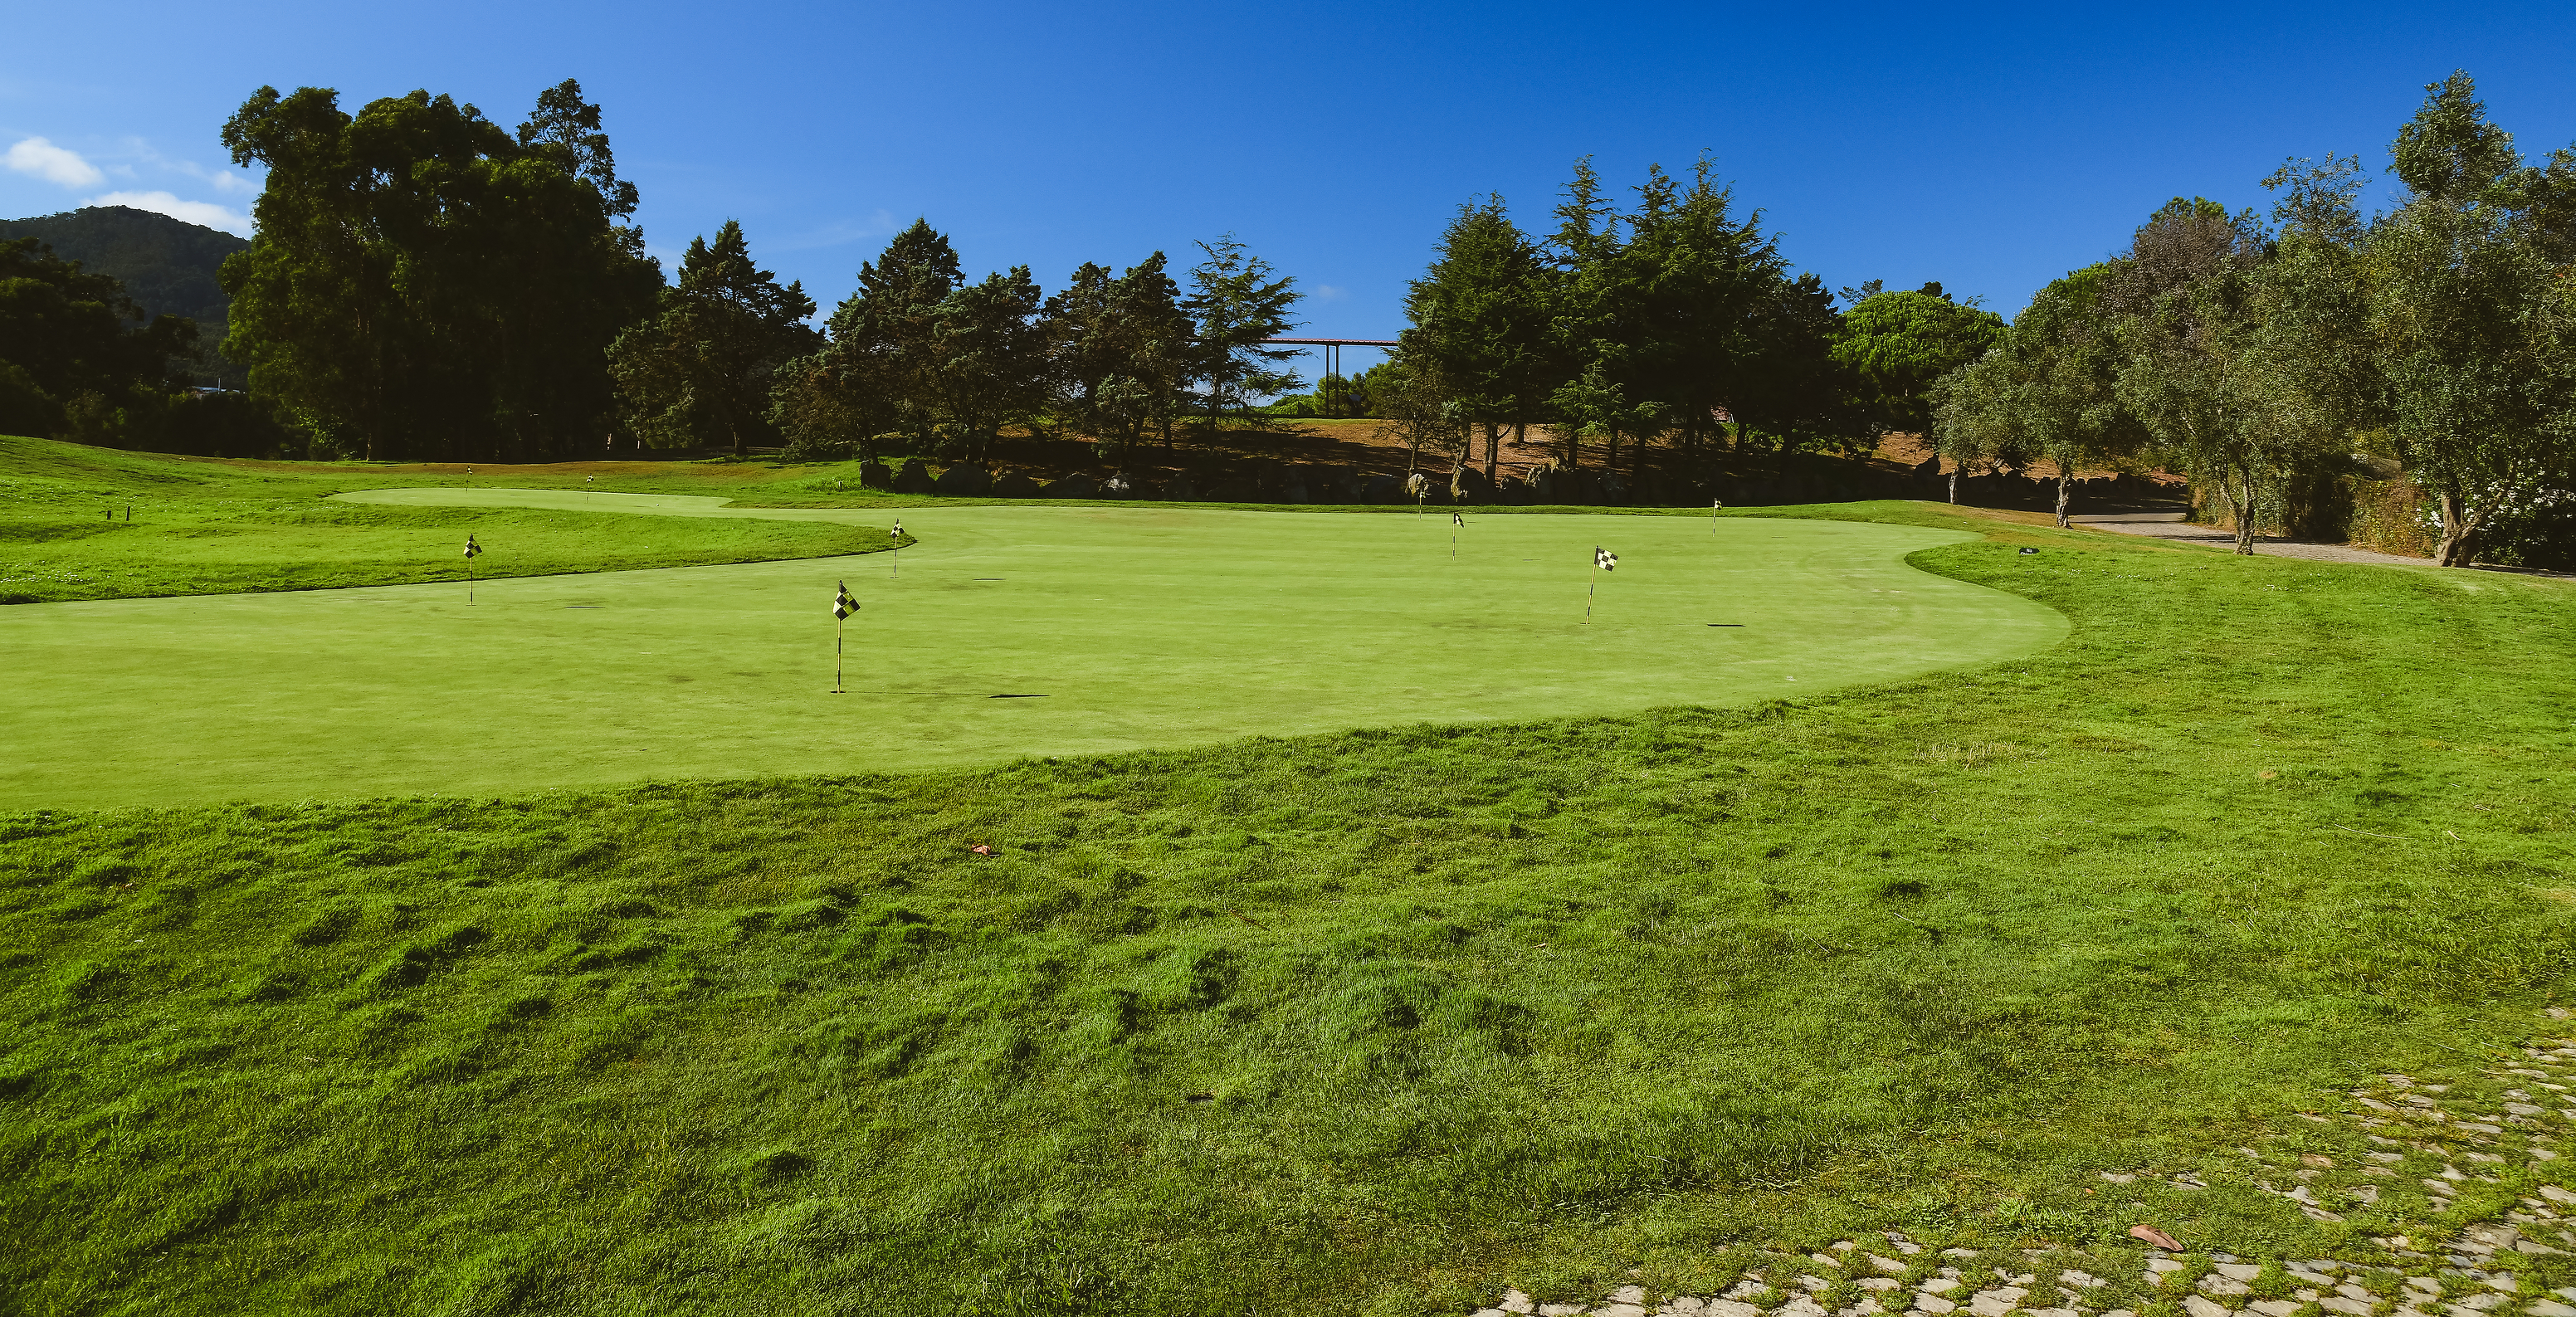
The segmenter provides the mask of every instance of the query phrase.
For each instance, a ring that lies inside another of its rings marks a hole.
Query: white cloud
[[[1319,285],[1314,289],[1317,300],[1326,302],[1347,300],[1349,293],[1345,288],[1329,285]]]
[[[167,191],[120,191],[89,198],[81,204],[88,206],[123,206],[167,215],[184,221],[230,232],[246,237],[253,233],[252,219],[213,203],[184,200]]]
[[[128,153],[158,168],[174,170],[209,184],[220,194],[258,190],[249,175],[220,168],[209,169],[191,160],[174,159],[159,152],[143,137],[129,137],[125,140]],[[110,166],[121,177],[134,177],[132,169]]]
[[[84,188],[98,186],[105,178],[101,171],[77,153],[54,145],[44,137],[28,137],[14,144],[6,153],[5,163],[11,170],[44,178],[67,188]]]

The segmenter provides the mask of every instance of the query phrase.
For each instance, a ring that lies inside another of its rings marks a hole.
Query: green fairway
[[[474,565],[487,578],[854,554],[885,548],[890,512],[815,523],[783,519],[637,519],[585,504],[537,508],[373,504],[334,500],[330,495],[396,482],[449,481],[468,486],[495,478],[493,472],[191,459],[0,436],[0,604],[298,590],[465,579],[462,545],[470,533],[490,549]],[[505,468],[502,478],[610,486],[822,495],[782,485],[778,468],[625,463],[590,466]]]
[[[19,809],[433,792],[479,794],[637,781],[968,765],[1419,721],[1465,722],[1630,712],[1665,704],[1739,705],[2031,652],[2064,635],[2063,618],[2028,600],[1906,567],[1904,554],[1961,539],[1962,531],[1824,521],[1611,516],[1472,517],[1455,550],[1445,515],[1321,515],[1142,506],[919,509],[905,527],[923,543],[899,555],[526,579],[442,586],[17,607],[0,612],[0,661],[19,677],[2,721],[13,752],[0,767],[0,803]],[[729,509],[712,499],[462,488],[356,493],[371,506],[454,506],[529,516],[567,510],[654,526],[883,521],[884,509]],[[833,695],[832,589],[845,579],[864,609],[848,626],[848,694]],[[1596,544],[1623,555],[1617,570],[1592,581]]]
[[[1528,696],[1488,726],[1421,725],[953,771],[664,784],[614,790],[0,816],[0,1277],[13,1311],[1082,1314],[1367,1313],[1459,1317],[1514,1282],[1546,1299],[1628,1284],[1707,1295],[1756,1267],[1787,1293],[1811,1250],[1896,1227],[1925,1242],[1914,1280],[1950,1245],[1995,1250],[1966,1270],[2091,1271],[2090,1309],[2181,1312],[2141,1281],[2135,1222],[2244,1257],[2388,1257],[2373,1238],[2502,1217],[2538,1187],[2525,1139],[2457,1129],[2392,1145],[2297,1113],[2367,1112],[2345,1093],[2394,1070],[2498,1115],[2509,1084],[2480,1074],[2575,988],[2576,590],[2561,581],[2257,559],[1994,522],[1912,561],[2073,619],[2066,639],[2006,661],[1724,709],[1542,719]],[[1594,525],[1624,553],[1608,612],[1662,590],[1788,617],[1850,572],[1921,583],[1823,522],[1753,588],[1657,585],[1705,522],[1516,517],[1509,531],[1568,541],[1541,600],[1577,595]],[[934,598],[961,629],[1008,601],[937,555],[1017,554],[941,517],[903,568],[921,596],[854,579],[877,618]],[[1417,614],[1448,595],[1394,590],[1404,516],[1285,516],[1300,563],[1346,553]],[[461,605],[402,590],[9,610],[42,620],[383,599],[360,633]],[[414,728],[504,758],[539,734],[450,698],[419,703]],[[1577,688],[1619,667],[1555,633],[1488,678]],[[1144,553],[1083,526],[1165,517],[1185,545],[1209,514],[1129,508],[1065,516],[1049,555]],[[139,696],[91,749],[106,762],[191,710]],[[2526,1297],[2576,1282],[2576,1257],[2506,1255]],[[783,592],[799,626],[827,626],[828,565]],[[1125,568],[1130,594],[1225,599],[1171,571]],[[1143,632],[1131,692],[1196,654]],[[824,706],[809,638],[789,679],[797,706]],[[2339,1220],[2314,1219],[2261,1184],[2300,1185]],[[2206,1190],[2100,1176],[2193,1171]],[[489,654],[491,688],[542,679]],[[623,580],[742,582],[731,568]],[[1235,595],[1283,583],[1238,563]],[[1833,512],[1945,521],[1918,506]],[[2458,1206],[2429,1196],[2455,1164]]]

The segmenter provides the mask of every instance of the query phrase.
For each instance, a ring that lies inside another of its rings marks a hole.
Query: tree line
[[[421,90],[345,113],[330,89],[260,90],[225,125],[234,162],[268,167],[252,247],[226,261],[222,282],[235,301],[224,354],[250,365],[252,388],[316,438],[316,449],[369,457],[533,460],[596,456],[621,438],[656,448],[785,444],[799,457],[865,453],[883,435],[936,455],[983,454],[1006,427],[1044,424],[1098,438],[1112,459],[1184,422],[1222,424],[1300,382],[1264,340],[1291,329],[1296,285],[1230,236],[1200,244],[1204,259],[1177,277],[1160,251],[1118,273],[1089,263],[1047,296],[1024,265],[968,283],[949,239],[917,221],[858,272],[858,288],[817,327],[811,295],[758,266],[738,222],[692,241],[672,279],[644,251],[634,184],[618,178],[601,111],[570,79],[542,94],[528,120],[507,131],[472,107]]]
[[[1494,478],[1503,431],[1523,439],[1532,424],[1548,424],[1573,465],[1581,438],[1599,439],[1607,467],[1643,477],[1650,459],[1664,482],[1688,488],[1719,465],[1801,450],[1869,452],[1889,429],[1920,429],[1932,381],[1983,352],[2002,332],[2000,317],[1949,297],[1937,282],[1911,292],[1886,290],[1876,281],[1835,294],[1814,273],[1792,273],[1777,235],[1764,230],[1759,212],[1739,213],[1732,193],[1703,158],[1686,182],[1652,166],[1629,207],[1617,206],[1588,160],[1580,161],[1545,234],[1523,232],[1498,194],[1463,206],[1440,238],[1434,261],[1408,291],[1409,326],[1379,395],[1391,416],[1440,409],[1465,460],[1479,431],[1485,474]]]
[[[2197,198],[2174,200],[2147,218],[2123,251],[2044,287],[1990,351],[1935,384],[1936,444],[1958,464],[2046,462],[2061,474],[2140,457],[2188,472],[2235,521],[2239,553],[2302,497],[2343,477],[2404,478],[2421,492],[2438,562],[2451,566],[2576,530],[2576,344],[2576,149],[2528,162],[2487,114],[2465,72],[2440,81],[2393,142],[2389,170],[2401,188],[2390,210],[2365,216],[2360,158],[2293,159],[2263,181],[2275,197],[2267,217]]]
[[[322,455],[499,460],[597,456],[619,440],[663,447],[784,445],[797,457],[869,453],[882,437],[931,455],[983,457],[1006,428],[1041,428],[1094,440],[1104,461],[1259,419],[1265,403],[1304,385],[1272,339],[1296,328],[1297,285],[1229,235],[1204,243],[1186,271],[1158,251],[1123,269],[1088,262],[1051,294],[1021,265],[969,283],[949,239],[918,221],[859,270],[856,290],[823,320],[807,292],[759,267],[737,223],[693,241],[670,280],[644,249],[634,184],[619,178],[600,111],[571,79],[545,91],[515,129],[425,90],[344,111],[329,88],[259,89],[222,128],[234,162],[267,167],[255,239],[221,271],[233,308],[224,356],[249,367],[253,393]],[[1593,436],[1633,475],[1658,444],[1671,477],[1715,451],[1863,448],[1921,411],[1924,384],[1982,349],[2001,321],[1941,293],[1843,289],[1847,312],[1814,274],[1791,274],[1777,243],[1702,163],[1686,183],[1654,169],[1624,209],[1583,161],[1546,235],[1522,234],[1495,196],[1461,209],[1407,300],[1412,323],[1391,361],[1337,387],[1345,401],[1392,420],[1418,451],[1463,453],[1480,425],[1490,477],[1501,429],[1553,424],[1568,444]]]

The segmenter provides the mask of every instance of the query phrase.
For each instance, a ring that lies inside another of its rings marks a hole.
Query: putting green
[[[1967,537],[1952,532],[1847,522],[1598,515],[1470,516],[1455,549],[1446,515],[1281,513],[1138,505],[1070,507],[923,507],[905,528],[922,542],[896,555],[513,579],[464,585],[24,605],[0,609],[0,656],[14,688],[0,724],[0,808],[83,807],[434,792],[480,794],[670,779],[957,766],[1377,725],[1624,713],[1658,705],[1744,703],[2029,653],[2062,637],[2066,621],[2041,604],[1907,568],[1903,554]],[[456,488],[368,491],[342,497],[391,503],[882,522],[885,510],[731,508],[712,498]],[[842,579],[864,607],[847,625],[847,694],[834,694],[833,586]],[[1621,555],[1583,622],[1596,543]]]

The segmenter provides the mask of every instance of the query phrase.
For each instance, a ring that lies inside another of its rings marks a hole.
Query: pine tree
[[[619,336],[609,357],[637,429],[669,444],[724,440],[740,457],[753,437],[767,437],[773,381],[783,366],[820,346],[820,336],[805,324],[817,308],[798,282],[782,287],[753,261],[739,223],[728,219],[711,244],[703,237],[692,239],[675,286],[664,290],[656,316]]]
[[[1298,389],[1304,381],[1278,366],[1297,355],[1296,350],[1262,346],[1264,340],[1277,337],[1296,327],[1290,311],[1302,297],[1292,276],[1276,276],[1273,268],[1230,233],[1198,245],[1206,258],[1190,271],[1191,293],[1180,305],[1197,328],[1192,374],[1199,387],[1209,428],[1251,414],[1255,400]]]
[[[941,405],[939,373],[939,309],[963,283],[959,259],[948,239],[920,219],[893,238],[876,261],[863,264],[856,291],[837,308],[828,323],[831,340],[850,368],[865,377],[922,449],[930,448]]]
[[[1484,428],[1485,472],[1489,484],[1497,474],[1500,426],[1509,424],[1518,436],[1543,407],[1550,389],[1546,267],[1538,247],[1510,222],[1502,197],[1498,194],[1463,206],[1442,235],[1437,256],[1425,276],[1410,283],[1406,306],[1411,325],[1403,334],[1403,356],[1428,366],[1429,375],[1451,390],[1464,417]]]

